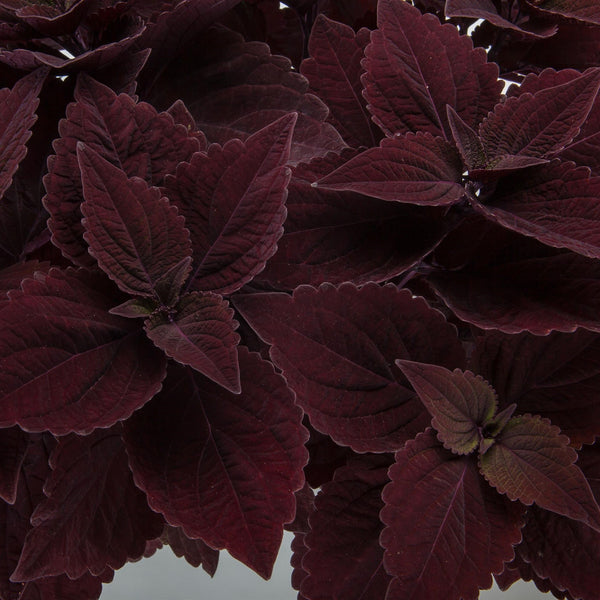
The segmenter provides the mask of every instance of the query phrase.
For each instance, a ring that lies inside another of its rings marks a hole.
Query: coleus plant
[[[600,99],[600,7],[582,0],[311,0],[39,1],[0,1],[1,128],[0,203],[0,599],[96,599],[117,568],[166,546],[213,575],[222,549],[268,579],[285,529],[294,533],[292,584],[301,600],[472,600],[495,579],[502,589],[523,578],[560,598],[600,599],[600,445]]]

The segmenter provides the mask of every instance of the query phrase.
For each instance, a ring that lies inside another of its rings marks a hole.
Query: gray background
[[[195,569],[184,560],[176,558],[169,548],[164,548],[156,553],[153,557],[129,564],[116,572],[114,581],[104,587],[101,600],[296,600],[298,593],[292,590],[290,582],[291,568],[289,562],[291,554],[289,547],[293,536],[286,532],[280,553],[274,569],[273,578],[269,581],[264,581],[246,567],[233,559],[225,552],[221,552],[218,569],[212,580],[201,568]],[[541,594],[532,583],[517,582],[505,593],[495,588],[480,593],[480,600],[549,600],[554,597],[550,594]]]

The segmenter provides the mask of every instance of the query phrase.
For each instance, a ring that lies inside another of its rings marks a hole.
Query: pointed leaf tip
[[[496,443],[479,458],[480,469],[487,481],[501,493],[528,506],[534,503],[545,509],[585,523],[600,533],[600,509],[585,476],[575,463],[578,453],[569,446],[569,439],[560,433],[559,429],[548,420],[535,415],[520,415],[510,419],[496,439]]]
[[[397,359],[396,363],[413,386],[432,417],[432,423],[445,447],[457,454],[469,454],[478,448],[483,437],[482,429],[493,419],[497,406],[496,394],[492,387],[481,377],[470,372],[456,369],[452,372],[440,366]]]

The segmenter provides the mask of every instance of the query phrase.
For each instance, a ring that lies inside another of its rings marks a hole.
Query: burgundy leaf
[[[307,533],[310,529],[308,522],[309,516],[314,512],[315,493],[307,481],[305,481],[304,487],[295,493],[296,503],[296,514],[293,521],[284,525],[284,530],[292,532],[300,532]]]
[[[567,248],[579,254],[593,258],[600,258],[600,208],[598,201],[600,194],[600,177],[590,178],[588,168],[576,168],[570,163],[562,163],[556,160],[549,164],[532,169],[528,169],[526,173],[519,173],[500,181],[493,196],[484,203],[473,202],[476,210],[492,221],[519,233],[535,238],[544,243],[554,247]]]
[[[22,291],[12,292],[10,304],[0,312],[0,385],[1,427],[7,427],[18,423],[26,431],[50,431],[58,436],[71,432],[86,434],[98,427],[108,427],[127,417],[151,398],[160,388],[165,372],[165,357],[148,341],[136,323],[108,313],[108,309],[114,304],[115,289],[105,278],[82,271],[52,269],[47,276],[23,282]]]
[[[522,154],[535,157],[547,157],[560,151],[575,138],[591,109],[600,85],[600,69],[591,69],[579,77],[566,83],[541,90],[534,94],[522,94],[517,97],[512,97],[497,106],[493,113],[480,125],[480,135],[489,158],[493,162],[494,158],[507,154],[511,155]]]
[[[19,585],[21,592],[17,600],[95,600],[99,599],[102,591],[102,579],[86,572],[82,577],[73,580],[65,575],[60,575],[52,577],[45,577],[24,583]]]
[[[300,584],[300,593],[312,600],[359,600],[365,598],[384,598],[390,579],[383,565],[383,550],[378,542],[382,526],[378,515],[383,505],[381,495],[384,485],[389,482],[387,472],[391,461],[389,455],[370,455],[357,460],[349,466],[338,469],[332,482],[323,485],[315,500],[315,511],[309,516],[310,530],[303,541],[308,550],[302,560],[302,568],[307,574]]]
[[[553,330],[569,332],[581,327],[600,332],[600,268],[598,261],[569,252],[555,250],[506,230],[473,220],[466,229],[458,228],[447,241],[459,246],[461,254],[468,249],[468,254],[453,271],[441,269],[430,274],[427,281],[457,316],[484,329],[498,329],[507,333],[519,333],[526,331],[539,335],[546,335]],[[435,259],[441,261],[447,246]],[[465,246],[465,239],[471,240],[470,246]],[[473,239],[474,230],[480,238]]]
[[[310,86],[328,106],[331,112],[329,119],[343,136],[346,142],[352,146],[375,146],[380,136],[371,120],[362,92],[363,88],[360,78],[362,73],[361,62],[364,55],[364,50],[370,39],[370,30],[362,29],[356,33],[348,26],[329,19],[320,13],[312,28],[308,46],[310,57],[302,62],[300,71],[308,79]]]
[[[11,581],[10,576],[14,570],[19,560],[26,535],[31,528],[30,520],[31,514],[38,502],[44,498],[42,489],[50,469],[48,463],[48,456],[55,442],[54,438],[48,434],[42,435],[32,434],[29,438],[29,442],[26,455],[20,466],[20,474],[18,481],[16,500],[11,506],[0,500],[0,536],[2,540],[0,547],[0,596],[5,600],[19,600],[23,591],[23,584]]]
[[[235,331],[237,323],[233,318],[233,311],[225,300],[216,294],[193,292],[184,295],[176,306],[166,312],[159,311],[149,317],[145,324],[145,332],[151,340],[170,357],[182,364],[188,365],[231,392],[240,394],[240,385],[237,349],[239,336]]]
[[[201,566],[211,577],[215,574],[217,568],[219,557],[219,552],[206,545],[201,539],[192,539],[185,535],[181,527],[174,527],[170,525],[166,525],[162,538],[166,544],[170,546],[174,554],[179,557],[184,557],[189,564],[195,567]]]
[[[162,302],[167,302],[157,294],[157,284],[166,271],[174,267],[191,255],[191,240],[184,219],[157,188],[149,187],[144,180],[136,177],[129,179],[122,170],[108,162],[90,148],[79,142],[77,152],[82,178],[83,195],[85,200],[80,207],[83,215],[84,237],[88,244],[90,254],[95,257],[103,271],[124,291],[130,294],[148,297],[155,297]],[[175,295],[179,290],[171,290]],[[188,273],[191,266],[188,262]]]
[[[43,202],[50,215],[49,225],[53,235],[53,243],[70,259],[77,264],[88,266],[94,265],[95,261],[88,255],[88,248],[83,239],[82,216],[80,210],[82,187],[76,147],[81,142],[120,169],[129,177],[141,177],[150,185],[161,185],[166,174],[175,172],[175,168],[181,161],[188,160],[200,147],[198,139],[189,133],[186,126],[175,124],[171,115],[166,113],[157,113],[155,109],[146,103],[136,104],[132,98],[124,94],[117,96],[112,90],[81,74],[78,80],[75,92],[76,103],[67,107],[67,119],[58,124],[61,137],[54,142],[55,155],[51,156],[48,161],[49,173],[44,180],[47,192]]]
[[[311,184],[345,162],[349,156],[357,154],[355,149],[338,155],[332,154],[298,166],[293,171],[286,203],[288,213],[282,238],[278,241],[278,250],[257,278],[278,289],[292,289],[302,284],[319,285],[324,282],[339,283],[346,281],[362,284],[368,281],[383,282],[404,272],[424,257],[442,239],[442,219],[430,209],[392,202],[381,201],[358,194],[314,188]]]
[[[462,18],[483,19],[497,27],[512,30],[522,35],[544,38],[552,36],[556,31],[556,26],[545,23],[540,23],[525,18],[520,22],[514,22],[507,19],[500,15],[493,0],[446,0],[445,5],[445,16],[448,18]]]
[[[429,600],[436,598],[474,600],[478,597],[479,589],[489,588],[492,583],[491,573],[500,572],[504,563],[513,557],[513,545],[519,541],[523,507],[508,502],[489,487],[478,472],[474,456],[455,456],[438,444],[433,430],[429,429],[396,453],[396,464],[390,468],[389,475],[392,481],[384,489],[382,497],[386,505],[379,514],[385,526],[379,539],[385,550],[384,565],[393,578],[386,596],[387,600]]]
[[[600,510],[587,481],[580,469],[574,464],[578,454],[568,446],[569,439],[547,420],[538,416],[523,415],[512,418],[495,439],[495,443],[480,458],[480,469],[489,483],[501,493],[528,506],[535,502],[540,507],[582,522],[600,532]]]
[[[464,372],[456,368],[453,372],[436,365],[424,364],[398,359],[397,364],[417,392],[421,400],[433,418],[432,425],[436,429],[438,438],[446,448],[457,454],[468,454],[474,451],[483,439],[486,425],[491,424],[497,408],[496,392],[483,378],[468,371]]]
[[[296,118],[294,114],[282,118],[249,137],[245,143],[233,139],[223,147],[212,145],[206,153],[195,153],[190,163],[183,163],[178,167],[176,176],[167,178],[165,192],[184,216],[191,232],[195,264],[187,287],[196,290],[209,290],[225,294],[238,290],[264,268],[265,263],[276,250],[276,244],[283,232],[282,226],[286,215],[285,202],[290,173],[285,165],[289,156],[291,137]]]
[[[291,579],[292,588],[296,590],[300,590],[302,581],[306,578],[307,574],[302,567],[302,561],[308,550],[304,542],[306,535],[305,533],[296,532],[291,544],[292,556],[290,562],[293,569]],[[298,593],[297,600],[308,600],[300,593]]]
[[[464,196],[464,188],[461,183],[462,173],[462,162],[454,147],[443,139],[426,134],[406,134],[383,140],[378,148],[369,149],[353,158],[313,185],[326,189],[352,191],[384,200],[432,206],[453,204]]]
[[[476,127],[484,116],[489,112],[500,98],[501,84],[497,79],[498,71],[495,64],[486,62],[486,54],[482,48],[474,49],[469,37],[459,35],[455,26],[449,24],[441,25],[436,17],[429,14],[423,15],[408,3],[395,0],[380,0],[378,4],[378,29],[372,32],[364,63],[366,73],[363,78],[366,99],[374,120],[388,135],[410,132],[424,132],[449,138],[450,134],[446,114],[446,106],[451,106],[469,127]]]
[[[142,557],[147,541],[161,535],[163,520],[147,506],[145,495],[134,486],[119,428],[98,430],[87,436],[72,435],[62,438],[50,458],[52,473],[44,486],[45,499],[37,505],[31,517],[32,529],[27,535],[19,563],[11,579],[15,581],[26,581],[65,573],[71,579],[81,577],[89,571],[95,575],[101,574],[107,566],[117,570],[129,559]]]
[[[302,470],[307,458],[304,445],[307,435],[301,424],[302,415],[282,377],[276,374],[271,365],[254,354],[240,349],[242,394],[234,395],[188,368],[172,368],[163,392],[126,422],[125,435],[131,466],[137,485],[146,491],[150,507],[164,514],[168,523],[181,527],[187,536],[201,539],[213,549],[225,549],[265,578],[269,577],[281,542],[284,523],[292,521],[295,513],[294,492],[304,485]]]
[[[27,152],[26,144],[31,135],[31,129],[37,118],[35,113],[39,103],[38,97],[48,73],[47,69],[40,69],[22,78],[13,86],[12,90],[5,88],[0,90],[0,199],[9,187],[21,161]]]
[[[487,159],[485,151],[477,133],[462,120],[452,107],[447,105],[447,116],[450,129],[454,140],[462,158],[469,171],[486,165]]]
[[[271,54],[268,45],[258,42],[245,42],[240,36],[220,27],[214,27],[203,35],[202,49],[196,43],[158,79],[150,97],[154,106],[167,107],[178,98],[182,99],[194,117],[197,125],[211,141],[223,145],[233,138],[244,140],[281,117],[293,112],[298,113],[298,120],[292,141],[290,163],[294,164],[324,155],[329,151],[339,151],[346,146],[339,133],[331,124],[325,122],[329,112],[325,104],[315,95],[308,93],[308,80],[293,70],[288,58]]]
[[[26,455],[27,448],[29,444],[29,436],[18,427],[13,427],[0,430],[0,498],[10,504],[14,504],[16,499],[17,489],[21,467]]]
[[[369,283],[359,289],[346,282],[337,288],[325,283],[317,289],[307,286],[296,288],[293,298],[285,294],[271,293],[236,296],[234,305],[262,339],[272,345],[271,357],[297,395],[297,401],[310,417],[311,424],[318,430],[332,437],[338,444],[347,445],[357,452],[384,452],[396,449],[429,424],[430,419],[414,392],[405,385],[403,375],[393,362],[398,357],[442,364],[449,367],[462,366],[464,355],[453,327],[446,323],[442,315],[428,306],[423,299],[413,297],[407,290],[400,291],[393,285],[382,287]]]
[[[600,587],[600,574],[595,566],[600,548],[600,534],[580,522],[532,506],[528,511],[523,534],[523,541],[516,549],[517,555],[529,563],[539,577],[549,578],[556,587],[568,590],[575,598],[593,598]],[[580,453],[578,464],[586,476],[597,497],[600,493],[600,448],[596,445],[591,447],[585,447]],[[575,555],[577,560],[573,561]]]
[[[600,339],[598,334],[581,329],[569,334],[554,332],[546,336],[535,336],[528,334],[508,335],[493,331],[486,332],[484,336],[479,337],[471,360],[471,368],[481,374],[493,384],[503,404],[516,403],[520,413],[538,414],[551,420],[553,424],[559,426],[562,433],[568,436],[573,447],[592,443],[600,433],[600,418],[598,414],[596,391],[600,374]]]
[[[545,12],[562,17],[579,20],[588,23],[600,24],[600,8],[594,0],[527,0],[530,4],[534,5],[536,9]]]

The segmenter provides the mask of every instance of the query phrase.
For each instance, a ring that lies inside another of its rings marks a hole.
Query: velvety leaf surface
[[[445,5],[445,16],[449,18],[458,18],[462,17],[478,19],[483,19],[494,25],[494,26],[515,31],[523,35],[535,37],[548,37],[554,34],[556,30],[556,26],[549,25],[545,23],[530,22],[526,17],[520,22],[514,22],[502,16],[499,12],[493,0],[446,0]]]
[[[219,552],[206,545],[202,540],[189,538],[183,531],[181,527],[174,527],[170,525],[166,525],[162,538],[165,543],[169,545],[175,555],[179,557],[184,557],[189,564],[195,567],[201,566],[211,577],[215,574],[218,564],[219,556]]]
[[[19,475],[21,468],[29,443],[29,436],[18,427],[13,427],[0,430],[0,498],[10,504],[14,504],[16,498]]]
[[[587,481],[579,468],[573,464],[577,458],[577,452],[568,446],[569,439],[547,420],[537,416],[521,415],[511,419],[495,439],[494,445],[484,454],[480,456],[480,469],[489,483],[501,493],[528,506],[535,502],[540,507],[582,522],[600,532],[600,510]]]
[[[102,270],[126,293],[148,297],[158,296],[157,284],[164,273],[191,255],[192,249],[189,232],[185,227],[185,220],[156,187],[149,187],[144,180],[136,177],[129,179],[122,170],[114,166],[89,147],[79,142],[77,153],[81,172],[84,201],[79,209],[83,215],[84,238],[89,245],[89,253],[95,257]]]
[[[520,540],[521,517],[524,511],[520,505],[508,502],[489,487],[478,472],[474,457],[453,455],[442,447],[436,439],[433,430],[429,429],[396,453],[396,463],[390,468],[389,475],[392,481],[384,489],[382,497],[385,503],[380,515],[385,527],[380,536],[381,545],[385,548],[384,566],[393,577],[386,598],[390,600],[429,600],[436,598],[475,600],[480,590],[492,585],[491,573],[502,571],[504,562],[513,558],[513,545]]]
[[[82,215],[80,211],[82,196],[81,179],[76,149],[78,142],[82,142],[121,170],[130,178],[135,176],[144,179],[148,185],[161,185],[166,174],[175,172],[177,164],[190,158],[200,147],[198,139],[189,133],[186,126],[175,124],[170,114],[157,112],[153,107],[145,103],[136,104],[132,97],[122,94],[117,96],[111,89],[82,74],[78,79],[75,91],[75,103],[67,106],[67,118],[59,124],[60,137],[54,143],[55,154],[50,157],[48,163],[49,173],[44,180],[47,192],[43,202],[50,215],[49,225],[53,235],[53,243],[60,248],[64,255],[77,264],[90,266],[96,263],[88,254],[87,245],[83,239]]]
[[[17,600],[96,600],[100,597],[102,590],[102,579],[87,573],[81,577],[76,579],[71,579],[65,575],[61,575],[52,577],[45,577],[19,585],[21,592]]]
[[[278,289],[291,290],[302,284],[319,285],[324,282],[339,283],[346,281],[362,284],[368,281],[385,281],[406,271],[432,249],[442,237],[442,220],[432,209],[415,207],[404,204],[382,201],[354,193],[315,188],[311,184],[344,163],[359,151],[350,150],[339,155],[331,154],[294,168],[288,190],[289,194],[286,203],[288,212],[283,235],[279,241],[277,251],[257,278]]]
[[[44,498],[42,489],[45,481],[50,471],[48,460],[49,453],[55,443],[54,438],[48,434],[42,435],[32,434],[29,438],[28,450],[20,466],[20,475],[18,480],[17,499],[13,505],[0,500],[0,538],[2,542],[0,546],[0,597],[7,600],[19,600],[24,586],[9,579],[16,566],[19,560],[26,535],[31,528],[30,520],[31,514],[38,502]]]
[[[487,161],[486,154],[478,134],[461,119],[451,106],[447,106],[447,117],[452,136],[457,148],[459,151],[464,163],[469,171],[486,165]]]
[[[600,70],[592,69],[572,81],[541,90],[534,94],[522,94],[517,97],[510,98],[497,106],[493,113],[481,124],[480,133],[485,148],[491,160],[504,154],[523,154],[536,157],[546,157],[560,151],[575,138],[592,107],[600,85]]]
[[[446,114],[446,105],[451,106],[470,127],[475,127],[499,100],[501,85],[497,80],[497,66],[486,63],[486,55],[482,48],[473,49],[472,41],[466,36],[459,36],[457,29],[449,24],[441,25],[436,17],[428,14],[424,15],[406,2],[395,0],[381,0],[378,4],[378,29],[373,32],[363,65],[366,71],[363,79],[368,107],[376,123],[389,135],[410,132],[424,132],[449,138],[450,134]]]
[[[478,447],[480,440],[480,429],[491,421],[496,412],[497,402],[495,391],[483,378],[470,372],[457,369],[451,371],[435,365],[398,360],[397,364],[416,391],[432,417],[432,425],[436,430],[438,438],[446,448],[457,454],[469,454]]]
[[[327,105],[331,112],[329,119],[341,134],[346,142],[352,146],[375,146],[381,135],[377,130],[366,107],[366,102],[362,94],[363,86],[360,78],[362,74],[361,61],[364,56],[364,50],[370,39],[370,31],[364,28],[357,32],[353,31],[351,27],[329,19],[321,13],[317,18],[312,28],[308,46],[310,57],[302,62],[300,72],[308,79],[310,86]]]
[[[126,422],[125,439],[136,484],[145,490],[151,507],[163,513],[168,523],[181,527],[187,536],[201,539],[213,549],[226,548],[232,555],[266,578],[270,575],[282,538],[283,524],[293,520],[295,511],[294,492],[302,487],[304,481],[302,470],[307,458],[304,446],[307,436],[301,424],[302,415],[283,379],[275,373],[272,366],[257,355],[240,348],[241,395],[232,394],[188,368],[172,368],[162,393]]]
[[[239,341],[239,335],[234,331],[237,327],[237,323],[233,318],[233,311],[225,300],[216,294],[193,292],[184,295],[176,306],[169,312],[157,312],[148,318],[144,328],[149,338],[170,357],[182,364],[188,365],[231,392],[240,393],[240,379],[238,363],[237,345]]]
[[[548,245],[560,248],[567,248],[582,255],[594,258],[600,258],[600,204],[597,200],[600,196],[600,177],[590,178],[587,168],[576,168],[570,163],[565,163],[555,160],[549,164],[514,175],[499,182],[493,197],[484,204],[475,203],[476,209],[489,219],[516,232],[535,238]]]
[[[546,336],[535,336],[526,333],[510,335],[489,331],[478,339],[470,364],[472,369],[490,381],[496,390],[503,404],[517,403],[519,413],[538,414],[551,420],[553,424],[559,426],[562,433],[569,437],[571,445],[591,444],[600,434],[600,418],[598,414],[597,386],[600,375],[600,339],[597,333],[580,329],[570,334],[553,332]]]
[[[529,563],[539,577],[549,578],[556,587],[568,590],[574,598],[594,598],[600,588],[600,574],[595,566],[600,548],[600,534],[580,522],[563,517],[533,506],[528,510],[523,533],[523,541],[517,548],[517,554]],[[586,447],[580,452],[578,464],[586,476],[594,493],[598,496],[600,492],[600,448],[595,445],[590,447]]]
[[[239,35],[222,28],[215,27],[203,34],[203,43],[201,47],[196,43],[157,81],[150,98],[154,106],[167,107],[178,98],[182,99],[194,117],[198,128],[204,132],[210,141],[223,145],[233,138],[244,140],[279,118],[293,112],[298,112],[298,120],[292,141],[290,162],[294,164],[344,148],[345,144],[337,130],[330,124],[325,122],[329,112],[325,104],[308,90],[308,80],[292,69],[288,58],[271,54],[268,45],[258,42],[245,42]]]
[[[458,228],[452,235],[452,245],[459,244],[462,253],[465,248],[463,235],[473,235],[472,227],[477,227],[481,238],[473,242],[463,263],[453,272],[441,270],[430,274],[427,281],[457,316],[484,329],[498,329],[507,333],[519,333],[526,331],[539,335],[546,335],[551,331],[574,331],[578,326],[600,332],[600,269],[596,261],[573,253],[548,248],[533,240],[474,221],[465,229]],[[438,259],[443,260],[443,251]]]
[[[351,159],[315,184],[326,189],[352,191],[384,200],[432,206],[453,204],[464,196],[464,188],[461,183],[462,163],[454,147],[442,139],[426,134],[408,134],[383,140],[378,148],[371,148]]]
[[[165,192],[184,216],[191,233],[195,264],[187,288],[222,293],[231,293],[239,289],[263,269],[267,260],[276,250],[276,245],[283,232],[282,226],[286,216],[285,201],[291,172],[285,165],[289,156],[292,132],[297,117],[293,114],[281,118],[250,137],[244,142],[233,140],[223,146],[211,145],[207,153],[195,153],[190,163],[184,163],[179,166],[175,177],[167,178]]]
[[[48,73],[46,69],[40,69],[22,78],[13,86],[12,90],[5,88],[0,91],[0,198],[11,185],[12,179],[27,151],[26,144],[31,135],[31,129],[36,119],[36,110],[39,103],[38,97]]]
[[[98,427],[108,427],[127,417],[151,398],[160,388],[165,372],[165,357],[154,348],[134,322],[107,313],[114,302],[115,288],[103,277],[82,271],[53,269],[47,276],[24,281],[22,291],[11,292],[11,303],[0,312],[0,399],[2,428],[18,424],[26,431],[50,431],[58,436],[71,432],[86,434]]]
[[[300,593],[312,600],[358,600],[366,598],[384,598],[390,579],[383,566],[383,550],[379,543],[379,535],[383,526],[378,515],[383,505],[381,495],[384,485],[389,482],[387,471],[391,462],[390,455],[369,455],[337,470],[332,482],[323,485],[315,501],[315,511],[309,516],[310,530],[304,539],[304,543],[308,549],[302,560],[302,569],[308,573],[300,585]]]
[[[600,24],[600,8],[594,0],[542,0],[540,1],[528,0],[539,10],[563,17],[575,19],[589,23]]]
[[[52,473],[44,486],[45,499],[36,506],[31,518],[33,528],[27,535],[19,563],[11,578],[16,581],[25,581],[64,573],[75,580],[88,572],[99,575],[108,567],[119,568],[129,559],[140,558],[144,553],[147,541],[160,535],[163,525],[162,518],[148,508],[144,494],[134,485],[120,433],[120,427],[98,430],[87,436],[72,435],[62,439],[50,458]]]
[[[404,384],[404,377],[394,362],[398,357],[442,364],[450,368],[463,365],[464,355],[453,327],[447,324],[441,314],[429,307],[423,300],[390,285],[382,287],[369,283],[359,289],[349,283],[336,287],[325,283],[317,289],[307,286],[297,287],[293,297],[278,293],[266,293],[238,296],[234,300],[234,305],[262,339],[273,346],[270,353],[272,359],[296,394],[298,402],[309,416],[313,427],[330,436],[339,444],[346,445],[359,452],[383,452],[395,449],[429,424],[430,418],[413,391]]]

